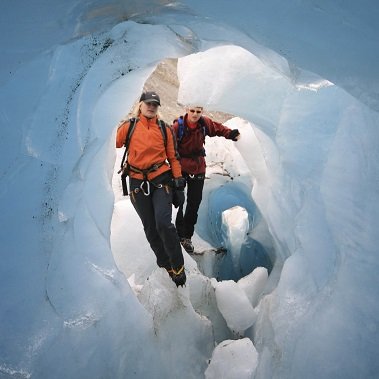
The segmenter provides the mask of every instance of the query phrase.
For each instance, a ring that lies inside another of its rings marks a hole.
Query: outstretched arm
[[[233,130],[220,123],[214,121],[207,117],[204,117],[204,119],[208,129],[208,134],[210,137],[217,136],[221,136],[227,139],[232,139],[230,140],[236,141],[240,138],[240,134],[238,130],[239,129],[233,129]]]

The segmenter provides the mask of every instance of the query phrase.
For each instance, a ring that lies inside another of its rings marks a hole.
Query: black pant
[[[178,235],[175,227],[172,223],[172,188],[168,185],[161,185],[157,186],[150,183],[150,194],[146,196],[140,188],[142,180],[134,179],[130,179],[130,196],[132,203],[142,222],[147,240],[156,256],[157,266],[169,269],[173,268],[176,270],[181,268],[184,264],[184,260]]]
[[[179,207],[175,223],[179,237],[182,238],[190,238],[193,236],[196,222],[198,217],[198,211],[202,200],[202,196],[205,178],[205,174],[199,174],[192,177],[184,172],[183,175],[187,181],[187,186],[186,207],[183,215],[183,206]]]

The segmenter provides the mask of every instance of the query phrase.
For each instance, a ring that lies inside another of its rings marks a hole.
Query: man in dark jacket
[[[190,254],[194,252],[194,247],[191,240],[198,217],[198,211],[202,198],[205,177],[206,167],[204,143],[206,134],[210,137],[220,136],[235,141],[239,140],[240,134],[237,128],[232,130],[221,124],[203,115],[203,107],[199,106],[194,106],[186,109],[186,114],[180,117],[174,122],[173,127],[178,146],[178,152],[180,156],[180,162],[182,169],[182,174],[187,183],[187,199],[185,211],[183,211],[183,205],[179,207],[175,223],[181,243],[185,250]]]

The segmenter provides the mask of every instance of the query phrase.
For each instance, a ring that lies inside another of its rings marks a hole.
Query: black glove
[[[235,129],[231,131],[228,137],[228,139],[230,139],[234,141],[237,141],[240,134],[239,130],[237,129]]]
[[[185,200],[184,190],[182,189],[183,190],[175,189],[174,187],[173,192],[173,200],[172,202],[175,208],[177,208],[183,205]]]
[[[174,183],[173,184],[174,189],[180,190],[183,191],[186,185],[186,181],[185,178],[181,177],[173,179]]]

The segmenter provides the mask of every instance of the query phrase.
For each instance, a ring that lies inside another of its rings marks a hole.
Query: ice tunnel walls
[[[128,32],[128,41],[117,44],[121,51],[107,67],[117,64],[121,67],[127,62],[131,69],[117,76],[117,69],[109,75],[109,86],[96,105],[97,125],[110,122],[106,117],[112,112],[112,129],[132,106],[158,62],[168,57],[179,57],[177,68],[179,87],[177,93],[161,82],[151,83],[161,93],[163,108],[169,109],[176,104],[201,103],[211,112],[215,110],[238,116],[226,121],[226,125],[240,129],[241,139],[236,143],[215,138],[206,141],[207,159],[209,167],[202,212],[199,216],[198,229],[201,237],[216,245],[224,240],[223,221],[235,215],[246,220],[241,225],[249,236],[239,258],[243,266],[257,264],[248,259],[244,249],[251,249],[250,243],[254,242],[253,251],[263,247],[272,265],[273,297],[282,298],[301,287],[306,296],[314,296],[331,278],[339,250],[335,238],[339,232],[330,227],[337,220],[338,211],[332,206],[338,198],[340,177],[352,193],[358,190],[350,180],[352,176],[345,170],[336,170],[336,167],[344,167],[339,152],[361,137],[354,125],[347,124],[353,133],[348,133],[344,122],[349,116],[346,110],[362,109],[354,100],[331,83],[308,72],[293,72],[283,59],[258,49],[255,54],[236,45],[216,46],[200,52],[196,45],[184,50],[165,28],[163,32],[169,42],[158,50],[153,50],[155,59],[147,58],[143,63],[135,61],[136,51],[128,50],[130,40],[140,41],[142,33],[151,44],[158,33],[145,33],[143,28],[160,28],[152,25],[142,26],[137,25],[138,33],[131,28]],[[275,312],[272,325],[256,325],[262,334],[269,328],[280,335],[283,350],[290,344],[296,345],[298,325],[307,323],[304,315],[309,311],[317,318],[317,310],[308,308],[309,303],[300,296],[280,303],[274,311],[267,295],[263,300],[267,306],[263,312]],[[201,263],[203,272],[215,277],[222,276],[226,279],[237,279],[235,255],[227,255],[224,267],[220,258],[216,261],[206,257]],[[136,268],[145,280],[156,267],[151,250],[132,243],[129,249],[138,249],[140,261],[127,262],[127,269]],[[300,308],[305,313],[297,313],[292,317],[280,317]],[[117,26],[113,38],[122,37],[122,26]],[[135,220],[133,211],[130,207],[129,225]],[[114,152],[113,135],[108,149]],[[263,335],[261,339],[263,346],[269,338]],[[325,337],[329,331],[326,325],[322,331]],[[140,241],[144,241],[143,231],[139,230]],[[227,204],[224,198],[237,200]],[[117,48],[116,42],[107,51]],[[364,110],[361,114],[355,116],[365,118]],[[103,75],[98,69],[97,78]],[[315,336],[308,335],[308,342]],[[85,84],[92,88],[88,79]]]
[[[135,1],[79,0],[29,2],[2,2],[3,62],[0,78],[2,139],[1,238],[3,247],[1,320],[2,324],[0,375],[23,377],[86,378],[113,377],[178,377],[186,371],[201,379],[217,343],[235,336],[216,303],[215,290],[238,290],[236,280],[257,265],[273,266],[263,292],[256,293],[256,323],[243,332],[259,352],[259,366],[256,378],[369,378],[379,372],[378,351],[377,255],[379,116],[369,105],[377,98],[377,70],[376,59],[378,30],[375,4],[349,1],[320,8],[312,1],[288,6],[287,2],[243,2],[220,2],[217,7],[206,1],[164,2]],[[146,84],[161,94],[163,117],[169,123],[183,110],[183,103],[202,103],[213,118],[242,133],[238,143],[215,137],[206,141],[208,172],[197,232],[205,247],[226,245],[227,255],[204,255],[199,265],[205,275],[201,275],[193,259],[185,254],[189,286],[178,290],[163,271],[158,268],[137,215],[129,201],[122,201],[115,142],[115,129],[137,99]],[[167,81],[146,81],[158,65],[167,78],[175,61],[175,74]],[[177,330],[183,331],[185,344],[177,344]],[[274,48],[284,56],[258,45],[259,41]],[[144,286],[145,304],[137,295]],[[217,110],[233,117],[220,119]],[[194,289],[191,298],[179,296]],[[321,73],[322,78],[303,68]],[[313,46],[321,47],[322,57]]]
[[[257,58],[266,54],[262,47],[255,55],[239,46],[231,45],[213,47],[202,52],[192,53],[198,46],[186,43],[171,31],[158,25],[150,25],[122,23],[103,36],[107,48],[91,62],[79,92],[80,108],[78,115],[80,138],[91,138],[89,133],[100,136],[104,133],[103,124],[107,125],[114,130],[119,121],[128,115],[144,86],[158,91],[164,105],[161,110],[163,118],[170,122],[183,110],[183,104],[196,103],[203,104],[211,116],[218,111],[237,116],[225,121],[227,126],[240,129],[242,137],[238,144],[223,139],[219,146],[214,145],[219,138],[213,138],[206,142],[207,159],[212,177],[204,193],[205,197],[202,206],[208,216],[205,222],[200,213],[198,229],[203,238],[206,229],[208,242],[217,245],[221,243],[220,236],[203,226],[214,225],[219,226],[222,215],[217,208],[222,196],[240,198],[232,204],[242,206],[248,213],[249,230],[240,252],[242,266],[237,270],[228,271],[230,255],[224,258],[218,257],[213,276],[228,279],[237,279],[255,266],[262,264],[271,270],[275,263],[283,261],[288,255],[288,236],[276,231],[276,227],[281,217],[271,217],[272,189],[276,187],[275,177],[279,167],[278,157],[280,153],[275,137],[276,128],[283,102],[291,85],[280,59],[275,60],[272,53],[268,54],[270,61]],[[87,130],[86,122],[80,122],[89,116],[88,109],[94,108],[94,124],[91,131]],[[138,42],[145,36],[149,41],[145,43],[144,51],[151,47],[149,55],[142,54]],[[170,66],[177,60],[165,57],[179,56],[175,74]],[[161,60],[160,71],[157,76],[151,75]],[[220,168],[229,172],[230,176],[217,172]],[[161,46],[158,50],[153,48],[154,44]],[[220,151],[228,153],[220,158]],[[160,42],[163,37],[166,42],[163,46]],[[209,221],[210,214],[216,217]],[[117,181],[117,174],[112,181]],[[217,180],[222,177],[227,180]]]
[[[207,138],[206,143],[208,169],[203,201],[197,226],[199,236],[214,246],[224,242],[229,251],[225,256],[217,255],[204,256],[198,267],[209,277],[237,280],[258,265],[264,265],[271,271],[265,293],[275,289],[282,279],[282,264],[298,247],[297,229],[299,208],[311,212],[306,206],[308,193],[301,183],[302,178],[319,171],[321,153],[316,150],[325,147],[323,138],[331,137],[333,130],[325,136],[320,130],[319,145],[303,144],[315,130],[302,130],[304,118],[318,111],[318,105],[312,103],[317,92],[306,87],[317,83],[332,92],[334,87],[308,74],[300,89],[294,84],[291,72],[281,60],[261,59],[247,50],[235,45],[219,46],[195,53],[181,50],[177,40],[157,26],[136,25],[127,30],[128,41],[124,43],[123,30],[125,26],[119,25],[113,33],[114,42],[107,52],[114,51],[107,68],[116,64],[123,67],[126,61],[130,69],[117,76],[108,75],[111,82],[95,106],[96,123],[110,123],[106,116],[112,108],[113,132],[118,122],[129,112],[144,86],[160,92],[163,118],[170,121],[184,110],[176,104],[201,103],[210,113],[218,111],[235,116],[222,122],[231,128],[238,128],[242,136],[238,142],[229,141],[222,138]],[[136,228],[139,220],[131,206],[126,202],[119,201],[116,205],[127,209],[127,218],[117,219],[118,207],[112,221],[113,225],[120,229],[121,239],[112,245],[112,252],[118,244],[121,258],[119,267],[128,279],[135,273],[135,283],[142,284],[156,268],[154,256],[146,242],[142,227]],[[134,61],[137,52],[128,49],[139,45],[128,43],[135,38],[138,42],[143,34],[152,45],[161,31],[171,44],[162,46],[167,50],[153,50],[156,55],[153,61],[147,56],[145,62]],[[166,56],[180,56],[176,66],[178,83],[174,83]],[[169,77],[168,83],[149,77],[161,61],[162,72]],[[116,173],[112,179],[119,192],[115,191],[116,202],[121,191],[119,177]],[[241,229],[225,226],[233,226],[234,220],[238,223],[242,218]],[[145,32],[144,27],[158,29],[156,34]],[[109,143],[109,149],[114,153],[114,134]],[[99,58],[98,78],[104,64]],[[116,161],[114,172],[118,170],[120,163]],[[130,229],[137,235],[130,238]],[[245,231],[247,235],[241,236],[240,231]],[[258,55],[264,56],[264,49]],[[134,251],[139,251],[136,258]]]
[[[270,233],[266,222],[252,195],[254,176],[246,161],[250,155],[245,156],[238,150],[242,146],[246,146],[247,152],[254,143],[259,147],[259,143],[254,132],[255,125],[243,119],[220,111],[216,106],[209,108],[205,108],[205,114],[233,129],[238,128],[242,134],[242,140],[237,143],[218,137],[206,137],[205,145],[206,149],[207,172],[202,202],[199,211],[199,215],[196,232],[200,238],[210,244],[208,248],[197,245],[197,254],[193,256],[203,274],[222,280],[233,280],[237,281],[251,272],[257,267],[265,267],[270,273],[277,259],[274,246],[274,241]],[[160,94],[163,99],[160,111],[161,117],[169,122],[175,119],[184,112],[184,107],[178,103],[178,91],[180,87],[177,72],[177,59],[164,59],[155,69],[144,84],[145,89],[158,91],[165,89]],[[246,220],[242,220],[238,210],[247,215]],[[256,158],[260,153],[260,149],[254,147]],[[218,85],[220,79],[214,78],[214,86]],[[196,71],[191,70],[192,65],[188,68],[196,78]],[[119,184],[116,178],[115,185],[119,191]],[[197,94],[192,92],[191,97],[195,99]],[[219,48],[218,54],[225,54]],[[116,161],[116,170],[120,161]],[[228,217],[226,213],[234,213]],[[257,159],[253,160],[257,166]],[[261,156],[258,161],[263,161]],[[203,54],[199,54],[200,60]],[[255,142],[249,140],[255,138]]]

